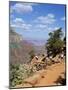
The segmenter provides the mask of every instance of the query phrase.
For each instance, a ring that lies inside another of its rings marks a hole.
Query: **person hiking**
[[[62,61],[64,57],[64,56],[62,52],[60,56],[61,60]]]
[[[38,56],[35,56],[36,60],[38,60]]]

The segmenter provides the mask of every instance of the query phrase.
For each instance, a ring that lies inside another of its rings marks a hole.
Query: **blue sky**
[[[41,39],[46,40],[48,39],[48,33],[57,29],[61,27],[64,34],[65,32],[65,5],[55,4],[49,4],[33,3],[29,3],[17,2],[11,1],[10,4],[10,25],[16,32],[20,33],[23,37],[23,38],[28,39],[39,40],[43,40]]]

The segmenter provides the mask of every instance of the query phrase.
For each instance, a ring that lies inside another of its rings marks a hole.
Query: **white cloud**
[[[54,15],[53,14],[49,14],[45,16],[40,16],[35,19],[36,22],[34,22],[30,23],[30,24],[25,22],[22,18],[18,18],[11,20],[11,24],[10,22],[11,27],[13,27],[19,29],[31,31],[32,30],[47,30],[45,31],[53,29],[51,28],[53,23],[53,26],[56,20]]]
[[[49,31],[55,29],[53,28],[52,28],[54,24],[56,21],[55,15],[51,13],[50,13],[45,16],[39,16],[34,20],[35,28],[34,26],[35,30],[44,30]]]
[[[22,18],[17,18],[11,21],[10,26],[16,29],[23,30],[30,31],[34,30],[32,31],[39,31],[43,30],[47,32],[55,30],[59,28],[60,27],[52,27],[51,23],[50,25],[45,24],[47,25],[41,23],[39,24],[40,23],[30,24],[32,23],[29,24],[25,22]]]
[[[54,31],[55,30],[59,29],[59,27],[54,27]]]
[[[14,19],[14,20],[10,22],[10,26],[14,28],[25,30],[30,30],[30,29],[32,25],[30,24],[26,24],[23,19],[19,18],[18,18]]]
[[[47,15],[49,18],[54,18],[55,17],[54,14],[50,13]]]
[[[47,24],[53,24],[56,20],[54,15],[53,14],[49,14],[45,16],[39,16],[34,22],[38,23]]]
[[[42,28],[40,29],[45,28],[48,26],[41,24],[36,24],[35,28]]]
[[[27,2],[23,2],[23,5],[32,5],[30,6],[40,5],[37,3]]]
[[[24,23],[24,20],[20,18],[17,18],[13,21],[16,23],[20,24]]]
[[[33,10],[32,6],[29,4],[17,3],[16,4],[10,7],[10,13],[14,12],[14,11],[18,13],[26,13],[34,11]]]
[[[65,16],[60,19],[63,21],[65,21]]]

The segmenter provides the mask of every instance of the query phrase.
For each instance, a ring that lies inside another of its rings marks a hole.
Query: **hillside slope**
[[[33,49],[33,45],[30,43],[24,40],[23,40],[22,36],[15,32],[16,31],[10,30],[9,41],[10,45],[9,43],[10,49],[10,63],[25,63],[29,62],[30,58],[29,52]]]

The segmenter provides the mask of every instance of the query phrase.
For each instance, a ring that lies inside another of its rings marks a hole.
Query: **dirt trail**
[[[46,68],[48,69],[38,71],[31,77],[28,78],[24,80],[24,85],[20,85],[20,87],[29,87],[42,86],[47,86],[56,85],[56,83],[55,82],[62,73],[65,72],[65,63],[63,62],[61,63],[57,63],[50,66]],[[18,87],[19,87],[19,86],[18,85]]]
[[[45,74],[44,72],[43,78],[42,78],[38,81],[40,82],[35,85],[36,86],[43,86],[56,85],[55,81],[56,81],[59,76],[64,72],[65,72],[65,66],[64,65],[66,64],[62,63],[60,64],[56,64],[50,67],[46,72]],[[43,74],[43,73],[42,72],[42,74]]]
[[[43,86],[56,85],[55,82],[60,75],[64,72],[65,72],[65,63],[57,63],[59,64],[55,64],[51,66],[47,67],[47,69],[45,70],[38,71],[36,74],[29,78],[25,80],[26,82],[27,83],[28,83],[35,86]]]

